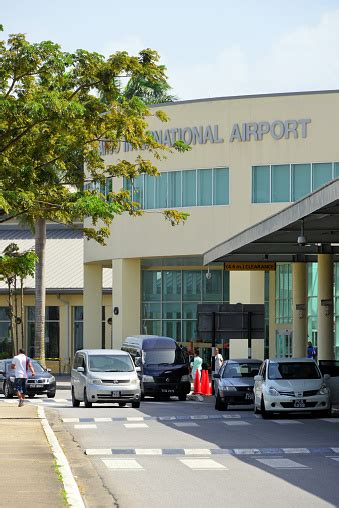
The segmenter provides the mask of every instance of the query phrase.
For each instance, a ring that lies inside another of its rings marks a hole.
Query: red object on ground
[[[201,391],[202,395],[207,395],[208,391],[208,375],[206,370],[202,370],[202,376],[201,387]]]
[[[208,378],[208,386],[207,384],[208,388],[208,394],[206,395],[211,396],[212,394],[212,382],[210,383]]]
[[[194,385],[194,394],[201,394],[201,389],[200,374],[198,369],[197,369],[195,374]]]

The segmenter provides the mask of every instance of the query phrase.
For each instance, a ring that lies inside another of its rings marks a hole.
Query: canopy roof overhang
[[[236,235],[206,252],[204,256],[204,264],[215,262],[225,262],[242,261],[246,262],[273,261],[281,262],[306,261],[316,261],[318,254],[329,253],[334,255],[335,260],[339,261],[339,177],[306,197],[292,204],[286,208]],[[302,236],[302,230],[306,241],[306,245],[298,244],[298,237]]]

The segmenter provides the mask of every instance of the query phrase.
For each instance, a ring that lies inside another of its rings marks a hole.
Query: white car
[[[314,412],[319,415],[325,416],[329,416],[331,412],[330,392],[327,382],[329,375],[322,375],[317,364],[313,359],[301,358],[296,359],[288,358],[266,359],[261,366],[258,375],[254,377],[254,409],[256,414],[261,413],[262,417],[266,418],[271,414],[277,412],[281,413],[292,412]]]

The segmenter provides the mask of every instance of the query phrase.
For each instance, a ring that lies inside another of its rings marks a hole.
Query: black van
[[[145,395],[156,397],[165,396],[178,396],[180,401],[184,401],[191,389],[188,359],[183,349],[171,338],[151,335],[128,336],[121,346],[122,350],[128,352],[131,356],[136,366],[140,367],[141,393],[142,399]]]

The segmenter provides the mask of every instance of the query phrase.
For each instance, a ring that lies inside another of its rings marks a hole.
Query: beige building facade
[[[103,267],[112,269],[112,345],[117,348],[129,334],[148,333],[172,336],[188,347],[199,346],[206,358],[211,344],[199,342],[196,329],[197,303],[265,303],[265,332],[262,340],[254,341],[252,357],[300,354],[293,345],[293,323],[307,338],[317,343],[318,314],[314,302],[317,298],[317,267],[310,263],[298,268],[286,263],[279,265],[272,272],[224,271],[223,265],[203,266],[203,254],[211,248],[305,196],[339,175],[339,146],[337,142],[337,122],[339,106],[339,91],[325,91],[255,96],[231,97],[170,103],[151,108],[164,110],[171,119],[164,124],[153,116],[149,120],[149,127],[156,139],[168,145],[181,138],[191,146],[191,151],[181,154],[173,152],[157,163],[161,177],[142,176],[132,184],[117,178],[109,182],[106,188],[128,188],[146,213],[138,219],[125,215],[115,218],[106,247],[100,246],[93,241],[84,241],[84,343],[86,347],[100,347],[101,333],[101,285]],[[174,227],[165,222],[160,212],[165,208],[177,208],[190,214],[186,224]],[[227,357],[247,356],[247,341],[231,339],[219,344]],[[138,153],[122,142],[118,152],[102,154],[108,164],[123,159],[134,161]],[[303,322],[297,324],[293,302],[296,298],[305,302],[306,310]],[[336,356],[339,349],[339,331],[332,350]],[[333,279],[339,278],[335,265]]]

